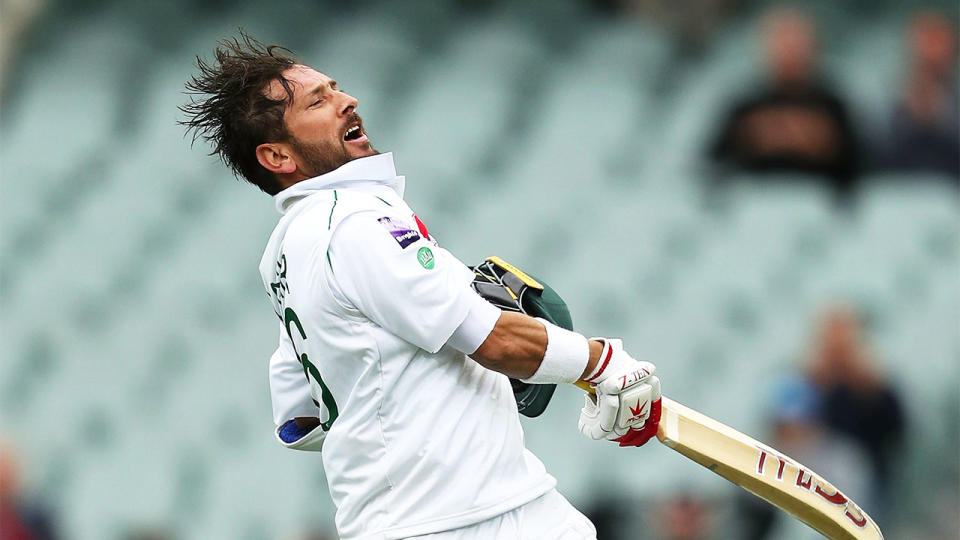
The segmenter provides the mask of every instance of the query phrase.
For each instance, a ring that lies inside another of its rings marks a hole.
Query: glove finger
[[[623,392],[626,389],[638,384],[646,382],[651,376],[652,370],[655,370],[655,366],[647,362],[639,362],[630,371],[619,375],[611,376],[599,383],[596,388],[598,394],[615,394]]]
[[[586,421],[582,416],[578,424],[578,428],[581,434],[591,439],[596,440],[604,439],[608,434],[602,430],[596,422],[588,419]]]
[[[649,376],[653,376],[656,371],[656,366],[652,363],[645,361],[638,361],[642,368],[648,372]]]
[[[592,439],[604,439],[605,433],[598,427],[597,416],[599,412],[599,408],[593,396],[588,394],[584,398],[584,405],[581,411],[578,423],[578,430],[585,436]]]
[[[599,407],[598,406],[593,395],[587,394],[584,398],[584,405],[581,410],[581,414],[589,417],[590,418],[596,418]]]
[[[613,394],[597,394],[598,404],[597,423],[604,431],[609,432],[613,431],[619,411],[620,400],[619,395]]]
[[[656,402],[660,400],[661,396],[661,387],[659,378],[655,376],[651,376],[646,382],[651,386],[652,390],[651,389],[650,399]]]

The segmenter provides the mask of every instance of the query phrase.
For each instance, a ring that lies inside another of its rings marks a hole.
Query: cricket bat
[[[818,474],[787,456],[720,422],[663,396],[661,417],[656,438],[663,444],[733,483],[778,507],[832,540],[882,540],[883,536],[878,526],[861,508]]]

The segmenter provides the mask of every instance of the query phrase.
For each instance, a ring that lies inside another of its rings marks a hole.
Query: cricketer
[[[616,339],[587,337],[522,311],[501,309],[474,284],[480,274],[442,247],[403,199],[405,178],[396,172],[392,154],[375,151],[358,110],[358,102],[330,77],[294,59],[286,48],[264,45],[244,33],[220,43],[211,62],[198,58],[198,71],[186,85],[192,100],[182,107],[187,129],[207,142],[233,172],[273,197],[281,217],[267,244],[259,270],[279,324],[278,345],[268,364],[276,439],[290,449],[319,452],[336,509],[336,525],[341,539],[596,539],[595,527],[555,489],[556,481],[524,444],[513,380],[529,385],[587,382],[592,388],[579,417],[579,431],[592,439],[639,447],[656,434],[660,413],[660,384],[651,363],[634,360]],[[537,284],[516,268],[500,266],[507,299],[516,294],[510,283]]]

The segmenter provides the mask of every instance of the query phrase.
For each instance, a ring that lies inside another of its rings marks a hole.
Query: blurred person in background
[[[780,171],[794,171],[822,176],[844,198],[851,193],[858,169],[856,142],[847,108],[843,101],[819,75],[817,63],[817,35],[814,21],[803,13],[793,10],[777,10],[765,17],[762,24],[762,31],[768,80],[758,90],[735,103],[731,108],[710,151],[712,158],[718,163],[753,172]]]
[[[632,535],[636,533],[636,528],[631,526],[631,519],[637,510],[637,505],[628,499],[612,493],[599,492],[592,497],[589,503],[584,509],[584,513],[595,526],[598,539],[609,540],[632,540]]]
[[[735,15],[745,7],[741,0],[591,0],[592,4],[601,11],[653,21],[668,32],[677,47],[676,52],[681,57],[697,58],[703,55],[707,50],[715,34]]]
[[[6,97],[7,73],[12,64],[16,62],[20,49],[25,42],[33,23],[43,16],[49,2],[45,0],[0,0],[0,52],[0,98]]]
[[[770,420],[771,429],[770,440],[773,447],[800,463],[809,467],[831,481],[844,493],[868,508],[874,508],[873,501],[869,499],[870,459],[849,436],[833,432],[823,419],[823,398],[818,387],[804,374],[781,382],[775,390],[771,408],[772,414]],[[752,495],[740,492],[738,508],[743,526],[742,538],[746,540],[783,539],[796,540],[822,538],[819,534],[796,520],[784,515],[772,505]]]
[[[165,530],[162,528],[138,528],[125,533],[124,540],[174,540],[175,536],[169,531]]]
[[[882,523],[888,503],[889,483],[899,447],[904,437],[905,420],[899,396],[877,366],[863,338],[863,323],[851,307],[837,305],[827,309],[820,321],[808,360],[800,373],[780,384],[776,392],[772,410],[772,446],[831,480],[836,487],[867,508]],[[751,540],[783,537],[781,528],[793,531],[792,525],[778,524],[777,512],[773,507],[751,497],[740,505],[746,528],[744,538]],[[809,538],[807,529],[799,527],[786,538]]]
[[[45,508],[27,498],[24,494],[20,483],[19,468],[16,458],[10,447],[0,443],[0,540],[45,540],[57,538],[52,517]]]
[[[871,488],[872,508],[879,509],[874,513],[882,519],[890,486],[888,485],[899,448],[904,438],[906,423],[901,401],[893,386],[877,365],[863,338],[863,323],[853,309],[845,306],[836,306],[827,310],[822,320],[806,374],[809,381],[816,387],[820,402],[820,419],[832,432],[846,436],[857,443],[870,459],[872,477]]]
[[[718,522],[714,506],[688,489],[680,488],[663,495],[658,495],[650,501],[630,499],[619,494],[599,492],[594,495],[584,512],[596,526],[598,538],[602,540],[636,540],[640,538],[650,538],[660,540],[709,540],[720,538],[715,532],[725,530],[723,524]]]
[[[939,12],[927,11],[914,16],[908,28],[909,63],[901,94],[892,109],[886,131],[882,135],[882,140],[874,150],[876,163],[879,168],[886,170],[944,173],[960,183],[960,110],[958,106],[957,69],[957,34],[954,22]]]
[[[680,493],[666,497],[655,504],[654,513],[657,517],[656,538],[663,540],[705,540],[716,537],[710,532],[713,530],[710,504],[704,500],[690,493]]]

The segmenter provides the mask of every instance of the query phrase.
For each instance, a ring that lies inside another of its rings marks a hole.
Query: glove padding
[[[605,439],[618,442],[620,446],[641,446],[655,435],[660,418],[661,403],[660,380],[654,375],[655,366],[648,362],[637,361],[624,351],[620,340],[594,338],[604,341],[604,348],[601,354],[598,367],[592,375],[585,380],[596,392],[585,396],[585,404],[581,412],[579,423],[580,432],[595,440]]]

